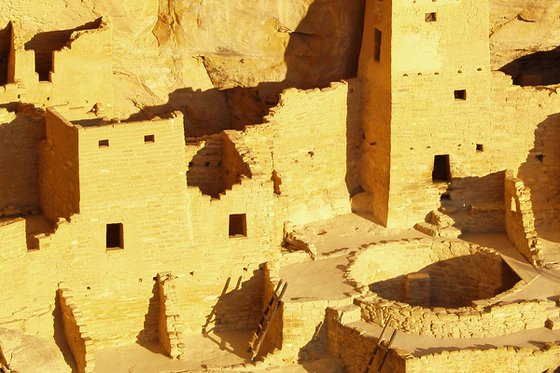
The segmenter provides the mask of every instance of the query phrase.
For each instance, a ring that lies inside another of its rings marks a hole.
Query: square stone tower
[[[482,141],[481,134],[489,130],[490,81],[491,77],[489,54],[489,8],[487,0],[367,0],[364,32],[358,77],[362,84],[364,147],[361,169],[362,187],[372,195],[371,209],[379,223],[389,226],[409,227],[424,219],[427,213],[439,206],[440,199],[452,178],[476,174],[476,153]]]

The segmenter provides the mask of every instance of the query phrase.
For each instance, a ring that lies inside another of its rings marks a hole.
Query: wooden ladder
[[[264,312],[258,324],[255,332],[253,332],[249,345],[248,353],[251,353],[251,360],[254,361],[263,343],[272,321],[278,309],[282,299],[287,289],[288,283],[280,280],[264,310]]]
[[[390,315],[385,324],[382,330],[377,342],[374,350],[366,366],[365,373],[369,373],[371,368],[378,353],[383,350],[383,354],[379,366],[375,372],[381,373],[382,369],[384,365],[389,352],[391,346],[397,334],[397,330],[394,330],[391,336],[389,341],[386,346],[381,345],[384,343],[383,337],[385,333],[392,316]]]

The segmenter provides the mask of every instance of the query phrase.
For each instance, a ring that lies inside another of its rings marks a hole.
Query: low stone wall
[[[282,348],[283,336],[283,329],[284,325],[283,320],[283,301],[279,306],[278,310],[270,323],[269,329],[261,347],[260,355],[263,355],[274,352]],[[268,304],[276,287],[280,280],[278,276],[278,268],[273,264],[268,262],[263,265],[264,275],[264,279],[262,307],[262,311],[263,313]]]
[[[443,372],[466,373],[493,373],[497,372],[508,373],[539,373],[556,371],[560,363],[560,345],[551,345],[540,349],[505,347],[482,349],[468,349],[452,351],[444,351],[419,357],[411,357],[406,360],[406,373],[438,373]]]
[[[341,358],[344,362],[348,373],[362,373],[366,370],[367,364],[373,352],[378,341],[378,337],[359,329],[347,325],[359,320],[359,309],[355,310],[339,308],[328,308],[326,312],[326,317],[328,345],[329,352],[334,356]],[[398,352],[390,349],[383,367],[383,372],[402,373],[406,372],[405,362]],[[383,353],[378,353],[370,371],[375,372],[374,368],[379,367]]]
[[[505,230],[504,215],[505,212],[503,206],[502,201],[498,204],[486,204],[473,205],[468,208],[466,217],[461,228],[462,232],[502,232]]]
[[[168,272],[158,273],[157,278],[159,301],[159,312],[158,329],[159,341],[165,352],[169,356],[173,359],[179,359],[183,355],[185,346],[183,340],[184,325],[181,317],[178,312],[176,303],[175,280],[175,276]]]
[[[533,209],[530,189],[526,187],[522,180],[513,177],[512,171],[506,171],[505,188],[505,209],[506,207],[505,219],[506,229],[508,237],[522,255],[530,262],[534,264],[540,264],[542,261],[542,254],[537,246],[537,232],[535,226],[535,217],[533,214]]]
[[[63,283],[61,283],[57,292],[58,300],[61,310],[65,338],[69,348],[73,356],[79,373],[93,373],[95,368],[94,363],[94,343],[87,331],[83,320],[82,314],[74,302],[74,298],[71,291],[65,287]]]
[[[284,299],[281,303],[278,311],[273,320],[264,343],[262,351],[270,352],[274,352],[274,359],[290,364],[296,363],[304,352],[302,349],[307,345],[320,338],[320,332],[324,325],[325,315],[325,311],[329,306],[334,307],[338,307],[351,304],[352,298],[337,300],[311,300],[307,299],[297,300]],[[267,302],[270,298],[279,279],[277,272],[278,267],[267,263],[265,274],[265,294],[264,301]]]
[[[479,349],[472,348],[452,350],[453,348],[434,353],[422,355],[395,349],[390,349],[382,371],[394,373],[439,373],[443,372],[464,373],[480,372],[484,373],[507,372],[516,373],[540,373],[557,368],[560,361],[560,346],[556,345],[544,346],[540,349],[532,348],[498,347],[484,345]],[[328,331],[328,347],[331,354],[343,360],[349,373],[363,373],[378,340],[378,336],[373,334],[358,323],[359,319],[354,310],[339,308],[328,308],[326,319]],[[382,354],[378,354],[372,365],[371,372],[379,366],[379,360]]]
[[[441,338],[481,338],[505,335],[528,329],[544,327],[547,316],[555,308],[555,302],[548,300],[535,300],[481,307],[467,307],[456,309],[414,307],[408,304],[383,299],[376,296],[356,299],[354,303],[362,309],[362,318],[367,322],[385,325],[390,316],[389,326],[404,332]]]
[[[346,275],[359,288],[370,289],[381,297],[394,301],[412,304],[417,306],[455,308],[470,306],[473,301],[492,297],[515,285],[520,279],[504,262],[496,251],[475,244],[454,240],[411,239],[387,242],[371,246],[351,259],[351,264]],[[413,276],[427,275],[424,286],[407,286],[407,283]],[[425,293],[420,297],[426,301],[417,302],[419,294],[413,294],[416,290]],[[398,262],[391,259],[396,257],[402,258]]]

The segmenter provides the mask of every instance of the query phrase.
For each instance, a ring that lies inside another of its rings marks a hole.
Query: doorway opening
[[[450,182],[451,180],[450,166],[449,159],[449,155],[435,155],[434,160],[434,165],[432,175],[432,180],[434,183],[445,182]]]

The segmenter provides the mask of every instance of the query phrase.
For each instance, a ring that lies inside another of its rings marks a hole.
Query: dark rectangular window
[[[454,96],[455,100],[466,100],[467,98],[466,90],[455,90],[454,92]]]
[[[145,135],[144,138],[144,142],[147,143],[154,143],[155,141],[155,135],[151,134],[152,135]]]
[[[479,153],[480,152],[484,151],[484,147],[483,144],[476,144],[476,149]]]
[[[109,140],[107,139],[102,139],[104,140],[99,140],[98,145],[100,148],[103,147],[108,147],[109,145]]]
[[[106,224],[106,249],[124,249],[123,230],[123,223],[115,223],[113,224]]]
[[[374,33],[375,31],[374,38],[374,60],[378,62],[380,61],[381,55],[382,34],[382,32],[376,28],[375,27]]]
[[[425,20],[427,23],[436,22],[437,20],[437,14],[434,12],[430,12],[432,13],[425,13]]]
[[[233,214],[229,216],[229,237],[243,236],[247,236],[246,218],[246,214]]]

